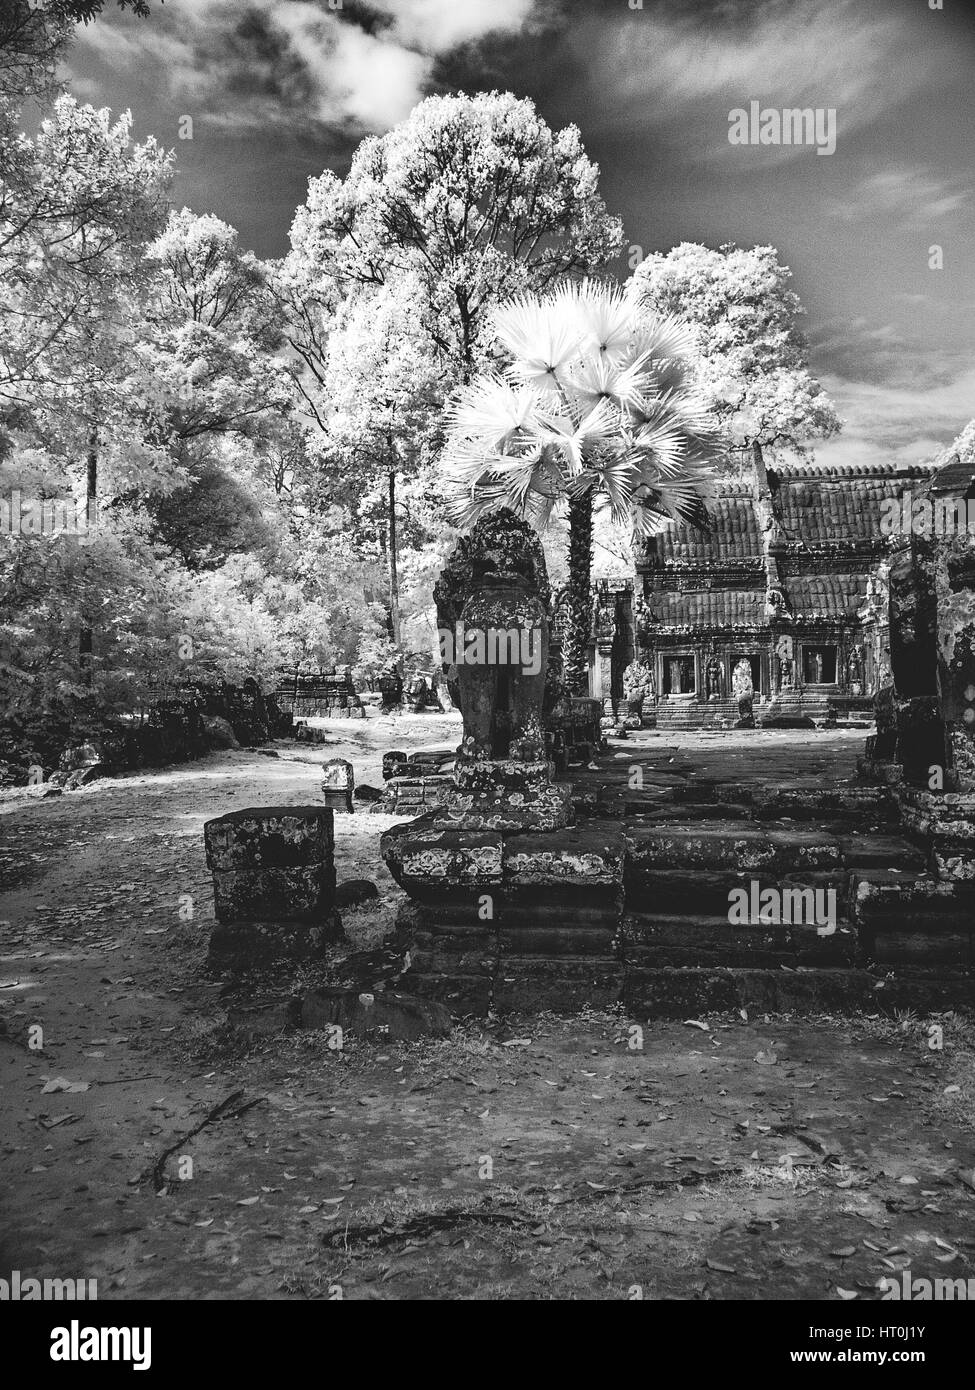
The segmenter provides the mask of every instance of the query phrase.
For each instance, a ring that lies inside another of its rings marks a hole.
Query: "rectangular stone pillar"
[[[248,808],[209,821],[203,826],[207,861],[213,875],[215,912],[219,924],[210,940],[212,956],[304,957],[318,953],[327,941],[341,939],[341,922],[334,910],[335,884],[333,810],[316,806]]]

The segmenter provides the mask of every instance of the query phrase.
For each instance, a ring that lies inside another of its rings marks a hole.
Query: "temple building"
[[[709,533],[674,525],[648,541],[636,555],[633,579],[596,580],[590,689],[609,715],[623,716],[635,685],[643,691],[643,720],[662,728],[721,727],[737,722],[740,692],[751,685],[756,723],[792,717],[822,722],[845,710],[866,710],[878,688],[889,679],[886,576],[889,541],[880,522],[882,502],[909,492],[931,477],[931,465],[859,465],[842,467],[795,463],[719,484]]]

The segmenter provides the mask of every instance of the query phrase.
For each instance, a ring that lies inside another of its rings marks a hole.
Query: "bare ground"
[[[326,726],[337,741],[325,750],[279,743],[277,759],[255,752],[225,753],[182,767],[103,783],[56,799],[7,794],[0,805],[0,1276],[97,1277],[100,1298],[476,1298],[875,1299],[884,1275],[963,1279],[975,1276],[975,1033],[964,1019],[717,1017],[672,1024],[600,1014],[464,1023],[445,1040],[382,1046],[348,1037],[338,1053],[322,1033],[278,1034],[247,1045],[227,1024],[220,988],[204,964],[213,908],[200,831],[206,819],[236,807],[317,801],[321,757],[351,756],[359,779],[379,786],[382,749],[452,741],[454,721],[424,717]],[[336,817],[338,878],[372,877],[382,898],[345,916],[351,936],[368,946],[390,926],[399,895],[377,856],[378,835],[390,818],[361,814]],[[762,740],[763,759],[814,769],[826,751],[823,734]],[[675,740],[697,762],[744,756],[734,738]],[[930,1024],[943,1027],[944,1050],[929,1047]]]

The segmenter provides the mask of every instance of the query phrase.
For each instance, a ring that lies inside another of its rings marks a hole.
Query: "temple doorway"
[[[689,654],[678,654],[674,655],[664,654],[663,659],[663,695],[670,696],[692,695],[696,693],[696,673],[694,656]]]
[[[833,645],[818,645],[814,646],[803,646],[803,680],[806,685],[832,684],[836,682],[837,659],[837,647]]]
[[[620,593],[616,597],[614,631],[610,662],[611,683],[610,694],[614,711],[621,707],[624,696],[623,676],[626,669],[633,660],[635,655],[631,632],[626,595]]]
[[[733,672],[739,661],[743,660],[747,661],[750,667],[753,687],[757,695],[767,693],[762,680],[762,663],[760,654],[751,652],[733,652],[730,658],[730,670]]]

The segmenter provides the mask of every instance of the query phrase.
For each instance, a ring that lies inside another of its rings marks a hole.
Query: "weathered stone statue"
[[[754,688],[750,661],[742,657],[736,665],[732,674],[732,692],[738,703],[739,719],[736,727],[745,728],[754,727],[753,703],[754,699]]]
[[[379,681],[379,687],[381,695],[381,707],[384,712],[397,708],[402,704],[404,690],[402,678],[396,665],[392,663],[381,673]]]
[[[654,701],[655,689],[652,665],[646,657],[639,657],[628,665],[623,674],[623,688],[628,714],[637,717],[643,717],[645,703]]]
[[[720,659],[713,654],[707,661],[705,674],[706,688],[706,695],[708,700],[717,700],[723,697],[723,671]]]
[[[463,738],[454,775],[458,790],[438,816],[459,824],[497,829],[552,828],[569,823],[569,789],[552,781],[553,766],[547,761],[543,720],[550,628],[550,592],[541,544],[529,526],[505,511],[483,519],[457,546],[434,590],[445,675],[455,689],[463,720]]]

